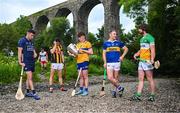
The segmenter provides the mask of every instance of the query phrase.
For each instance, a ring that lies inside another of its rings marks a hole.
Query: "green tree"
[[[120,7],[121,5],[123,8],[124,13],[126,13],[128,17],[129,16],[131,18],[133,18],[135,23],[138,25],[138,24],[145,23],[147,20],[147,11],[148,1],[146,0],[127,0],[129,1],[125,0],[119,0]]]
[[[32,29],[32,27],[31,23],[28,19],[28,18],[22,15],[20,15],[20,16],[15,22],[11,24],[12,26],[12,28],[13,26],[15,30],[16,28],[16,30],[19,35],[19,37],[25,36],[27,31],[27,30]]]
[[[10,49],[11,50],[15,51],[17,48],[16,48],[18,40],[17,36],[18,37],[19,36],[15,29],[10,25],[6,24],[0,24],[0,40],[1,38],[0,43],[0,50],[2,51],[3,49],[7,51],[7,53]]]
[[[35,41],[36,47],[40,49],[41,47],[45,47],[48,48],[52,46],[53,42],[56,38],[59,38],[60,39],[64,49],[64,51],[66,51],[66,47],[70,44],[69,43],[73,42],[74,38],[74,30],[75,32],[74,28],[70,28],[70,26],[69,22],[66,18],[62,17],[57,17],[50,21],[50,25],[51,24],[49,28],[44,30],[37,36]]]

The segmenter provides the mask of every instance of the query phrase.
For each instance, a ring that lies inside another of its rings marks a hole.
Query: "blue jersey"
[[[107,40],[109,41],[104,42],[103,46],[103,50],[107,51],[106,52],[106,59],[107,63],[111,63],[120,62],[119,60],[120,56],[120,49],[124,47],[126,45],[120,41],[114,40],[116,41],[111,41]]]
[[[18,47],[24,48],[23,49],[22,53],[23,51],[23,63],[28,64],[34,64],[35,63],[34,54],[34,46],[32,42],[30,41],[25,37],[24,37],[20,39],[18,43]]]

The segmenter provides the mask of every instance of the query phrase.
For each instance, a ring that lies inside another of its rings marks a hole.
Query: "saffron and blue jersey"
[[[103,50],[107,51],[106,52],[106,59],[107,63],[111,63],[120,62],[119,59],[121,54],[120,53],[120,49],[124,47],[125,45],[123,42],[115,40],[116,41],[111,41],[107,40],[109,41],[104,42],[103,46]]]
[[[23,55],[23,63],[28,64],[34,64],[35,63],[34,54],[34,46],[32,42],[33,41],[28,40],[26,37],[22,37],[19,41],[18,43],[18,47],[24,48],[23,49],[22,51]]]

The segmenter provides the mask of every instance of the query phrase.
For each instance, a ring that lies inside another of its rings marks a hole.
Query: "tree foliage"
[[[56,38],[59,38],[61,40],[61,44],[62,44],[64,49],[66,49],[66,48],[74,39],[74,30],[75,32],[74,28],[70,28],[70,26],[69,22],[66,18],[62,17],[56,17],[58,18],[54,18],[51,22],[50,20],[50,27],[45,30],[42,31],[36,38],[35,43],[37,48],[45,47],[48,48],[51,46],[52,46],[53,42]]]
[[[31,24],[26,17],[22,16],[20,16],[17,20],[17,21],[11,24],[0,24],[0,50],[5,50],[5,52],[7,52],[11,50],[16,51],[17,51],[17,43],[20,38],[26,34],[27,30],[32,28]]]

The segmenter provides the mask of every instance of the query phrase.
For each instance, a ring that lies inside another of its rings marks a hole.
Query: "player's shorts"
[[[64,66],[64,64],[62,63],[52,63],[51,66],[52,69],[58,70],[62,70]]]
[[[107,63],[107,69],[116,70],[114,71],[119,71],[120,70],[121,62],[118,62],[114,63]]]
[[[82,70],[88,70],[89,62],[87,61],[80,63],[77,64],[77,68],[79,71],[80,67]]]
[[[25,72],[29,71],[34,72],[35,70],[35,64],[25,64],[24,70]]]
[[[44,61],[41,61],[41,64],[46,64],[48,62]]]
[[[152,64],[145,62],[139,62],[138,70],[145,70],[145,71],[149,70],[153,70],[153,68],[154,68]]]

